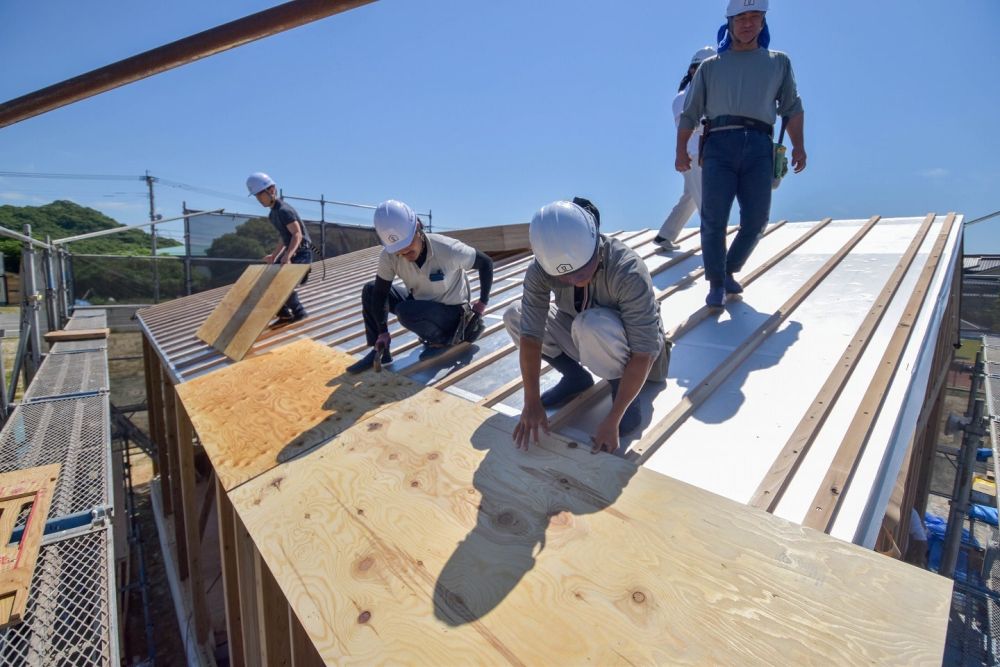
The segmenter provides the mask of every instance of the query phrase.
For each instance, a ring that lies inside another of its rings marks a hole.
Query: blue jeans
[[[773,147],[771,138],[763,132],[746,129],[712,132],[704,144],[703,155],[701,225],[702,252],[706,278],[714,287],[722,284],[726,274],[739,272],[755,247],[768,220],[771,202],[773,167]],[[726,230],[734,198],[738,200],[740,208],[740,227],[727,253],[726,248]]]

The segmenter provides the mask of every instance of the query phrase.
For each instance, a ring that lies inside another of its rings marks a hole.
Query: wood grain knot
[[[399,458],[398,454],[392,453],[393,454],[389,454],[388,459],[392,461],[394,461],[398,459]]]
[[[635,591],[632,595],[633,601],[639,604],[644,603],[646,599],[646,595],[640,591]]]
[[[369,556],[361,560],[358,564],[358,569],[361,571],[366,571],[370,569],[374,564],[374,559]]]
[[[311,519],[311,514],[309,513],[305,513],[304,515],[304,519],[308,520]]]
[[[363,624],[367,623],[371,617],[371,613],[368,611],[363,611],[358,617],[358,623]]]
[[[437,452],[433,452],[428,455],[428,460],[435,460],[439,458],[439,454]]]
[[[508,512],[502,512],[497,518],[497,523],[502,526],[508,526],[513,525],[514,521],[514,517],[512,513]]]
[[[419,481],[415,480],[411,482],[410,485],[412,488],[416,488],[420,486],[420,485]]]
[[[368,432],[372,432],[381,429],[383,425],[382,424],[378,422],[373,422],[375,423],[368,423],[367,428]]]
[[[273,480],[270,485],[280,492],[281,483],[285,480],[283,476],[282,477],[278,477]]]
[[[364,515],[365,513],[363,509],[361,508],[357,508],[357,514],[360,515]]]

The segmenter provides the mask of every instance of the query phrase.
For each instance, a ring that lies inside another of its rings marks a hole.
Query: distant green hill
[[[20,206],[0,205],[0,226],[22,233],[24,224],[31,224],[33,238],[44,240],[47,235],[54,239],[125,226],[96,210],[82,206],[70,201],[60,200],[41,206]],[[151,237],[147,230],[136,229],[102,237],[76,242],[69,245],[70,252],[85,254],[108,254],[137,256],[150,255]],[[6,272],[15,272],[19,270],[21,246],[21,241],[2,237],[0,241],[0,252],[4,252]],[[170,247],[181,243],[158,236],[158,247]]]

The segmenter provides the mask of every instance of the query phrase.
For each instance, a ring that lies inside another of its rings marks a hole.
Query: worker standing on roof
[[[297,264],[312,264],[311,242],[307,229],[295,209],[278,196],[276,185],[272,178],[263,172],[255,172],[248,177],[246,183],[250,195],[255,197],[261,205],[269,209],[269,220],[279,234],[280,240],[274,251],[263,258],[266,263]],[[304,319],[308,314],[301,302],[294,290],[280,310],[275,325],[290,324]],[[307,271],[300,284],[304,284],[309,276]]]
[[[524,405],[519,422],[514,431],[514,443],[525,450],[531,441],[538,442],[540,428],[548,432],[547,409],[565,402],[592,386],[594,381],[588,369],[610,383],[613,405],[592,436],[594,451],[617,451],[620,436],[637,428],[642,418],[634,400],[647,380],[665,380],[671,348],[663,333],[660,313],[649,271],[637,253],[621,242],[599,233],[594,215],[579,204],[559,200],[540,209],[529,224],[529,239],[535,258],[525,273],[522,300],[503,313],[507,330],[520,349],[520,365],[524,388]],[[563,376],[554,387],[540,394],[540,365],[543,358]]]
[[[346,369],[353,374],[373,367],[378,354],[382,366],[393,362],[390,350],[391,339],[387,324],[387,312],[393,312],[402,326],[414,332],[430,348],[475,341],[485,328],[482,319],[489,297],[493,279],[493,262],[486,254],[452,238],[423,231],[422,224],[412,209],[403,202],[388,200],[377,206],[374,215],[374,227],[383,245],[375,278],[362,289],[362,306],[367,344],[373,348],[360,360]],[[479,299],[470,306],[470,287],[465,271],[474,268],[480,273]],[[392,284],[397,275],[406,287],[405,292]]]
[[[691,159],[691,168],[683,173],[684,187],[681,197],[663,223],[653,242],[665,250],[671,251],[679,248],[676,241],[682,229],[693,213],[701,208],[701,176],[702,172],[698,159],[698,150],[702,130],[698,126],[687,143],[687,152]],[[688,87],[701,63],[708,58],[716,54],[716,50],[709,45],[700,49],[693,55],[687,71],[680,84],[679,90],[672,103],[672,110],[675,122],[675,127],[679,127],[680,117],[683,110]]]
[[[796,174],[806,167],[806,152],[804,146],[804,115],[790,61],[786,54],[766,49],[770,39],[766,18],[769,0],[730,0],[727,11],[727,23],[720,28],[718,55],[704,61],[695,74],[680,118],[676,147],[676,169],[684,173],[693,167],[687,146],[695,127],[705,118],[706,125],[701,154],[702,169],[701,239],[706,278],[711,286],[705,303],[711,307],[722,307],[727,294],[739,294],[744,290],[734,275],[741,270],[756,244],[769,218],[774,170],[773,126],[778,115],[787,120],[787,131],[793,145],[792,165]],[[740,229],[726,253],[726,229],[734,197],[740,204]]]

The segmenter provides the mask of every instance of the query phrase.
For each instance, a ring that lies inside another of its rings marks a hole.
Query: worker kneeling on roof
[[[520,363],[524,387],[524,407],[513,437],[518,448],[527,449],[530,441],[538,442],[539,427],[548,432],[546,408],[559,406],[594,384],[590,371],[610,382],[613,405],[593,435],[593,450],[616,451],[620,436],[638,427],[642,416],[634,400],[647,380],[661,381],[666,378],[671,346],[665,337],[649,271],[638,254],[620,241],[599,233],[595,211],[567,201],[556,201],[536,212],[529,226],[530,244],[536,258],[526,271],[521,302],[506,311],[503,318],[511,336],[520,349]],[[543,358],[563,376],[555,386],[540,395],[540,365]]]
[[[390,348],[391,338],[387,324],[387,312],[393,312],[402,326],[415,333],[426,346],[433,348],[474,341],[482,334],[484,327],[482,317],[488,301],[493,279],[493,262],[487,255],[455,239],[423,231],[422,224],[412,209],[403,202],[388,200],[377,206],[374,215],[374,227],[383,246],[374,280],[366,284],[362,291],[362,306],[367,344],[372,348],[363,358],[348,368],[349,372],[358,373],[372,367],[378,354],[382,365],[393,363]],[[470,305],[470,288],[465,270],[478,269],[480,281],[478,301]],[[397,276],[402,280],[405,290],[392,284]]]

